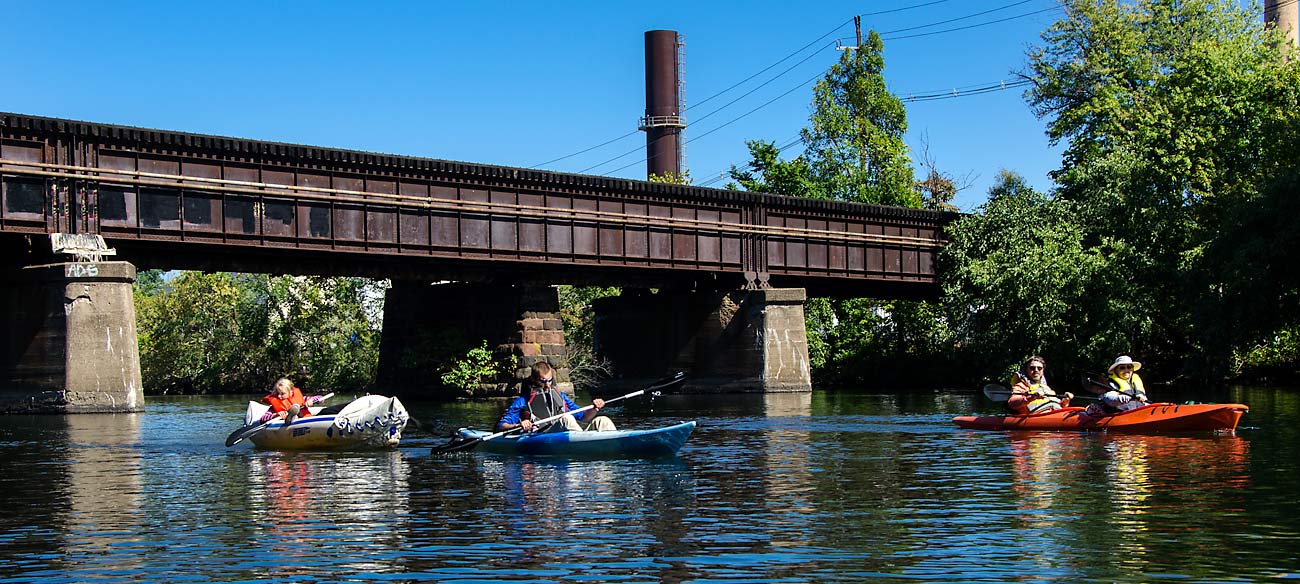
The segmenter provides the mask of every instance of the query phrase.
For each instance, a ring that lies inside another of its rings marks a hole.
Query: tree
[[[1130,320],[1082,319],[1076,322],[1090,337],[1115,339],[1105,348],[1142,354],[1166,372],[1206,378],[1223,374],[1242,339],[1225,342],[1220,322],[1233,276],[1224,254],[1210,255],[1222,235],[1232,232],[1240,211],[1257,204],[1265,190],[1296,169],[1297,134],[1300,130],[1300,81],[1295,56],[1281,58],[1277,33],[1265,31],[1254,12],[1227,0],[1141,0],[1123,3],[1065,0],[1066,16],[1043,34],[1044,45],[1030,52],[1030,76],[1034,84],[1027,97],[1038,115],[1048,119],[1048,133],[1053,142],[1067,142],[1062,168],[1053,175],[1059,186],[1055,198],[1070,203],[1085,226],[1084,245],[1102,259],[1107,285],[1097,290],[1112,305],[1129,307]],[[1272,320],[1262,311],[1246,318]],[[1110,355],[1088,355],[1099,363]]]
[[[251,274],[180,272],[168,281],[148,272],[137,282],[135,298],[142,373],[147,393],[192,393],[245,392],[266,387],[278,377],[290,374],[302,385],[334,389],[359,389],[373,383],[378,354],[382,300],[386,283],[357,278],[275,277]]]
[[[747,141],[751,159],[744,168],[732,167],[730,174],[734,182],[727,187],[785,195],[919,208],[949,209],[957,184],[931,165],[928,180],[916,183],[903,136],[908,125],[902,101],[888,92],[884,80],[883,42],[873,30],[858,49],[845,51],[815,87],[808,127],[801,132],[805,153],[790,160],[782,160],[775,142]],[[811,367],[819,385],[893,386],[935,383],[951,369],[936,365],[948,350],[950,334],[935,305],[923,302],[891,302],[872,299],[835,300],[811,297],[805,305]]]
[[[864,45],[844,52],[839,61],[814,88],[813,113],[810,117],[810,126],[801,133],[811,174],[826,198],[877,204],[920,208],[921,202],[914,188],[911,164],[903,137],[907,129],[906,112],[901,100],[888,91],[884,78],[883,42],[875,31],[870,31]]]
[[[1034,354],[1047,355],[1057,372],[1088,370],[1088,357],[1117,350],[1105,334],[1098,333],[1132,321],[1130,301],[1107,292],[1107,249],[1087,244],[1087,225],[1079,221],[1076,202],[1052,199],[1034,190],[1019,176],[1004,170],[989,192],[989,200],[974,213],[954,222],[949,229],[951,240],[939,260],[945,312],[959,342],[975,363],[982,364],[982,374],[1001,376],[1004,368]]]
[[[780,151],[774,143],[752,140],[745,142],[752,158],[744,171],[732,165],[729,174],[736,183],[729,183],[726,188],[733,189],[742,188],[748,191],[769,193],[810,198],[818,198],[819,189],[811,176],[811,170],[806,159],[800,156],[786,162],[780,159]]]
[[[911,164],[903,137],[907,128],[905,108],[900,100],[888,91],[884,79],[883,41],[872,30],[863,46],[843,52],[840,59],[815,86],[809,125],[800,132],[805,152],[791,161],[780,161],[780,151],[773,142],[747,141],[752,158],[745,171],[732,166],[731,177],[744,189],[785,195],[921,208],[921,198],[914,185]]]

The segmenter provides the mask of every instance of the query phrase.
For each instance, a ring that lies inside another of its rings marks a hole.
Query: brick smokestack
[[[655,30],[645,32],[646,102],[645,117],[641,119],[640,129],[646,132],[647,148],[647,175],[680,176],[682,172],[681,134],[685,124],[681,103],[680,70],[680,42],[678,32],[669,30]]]

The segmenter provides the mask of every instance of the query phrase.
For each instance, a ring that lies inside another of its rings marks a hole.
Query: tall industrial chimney
[[[1299,3],[1295,0],[1265,0],[1264,10],[1265,14],[1265,21],[1268,25],[1273,26],[1285,32],[1287,40],[1292,46],[1296,46],[1298,30],[1300,27],[1298,7]]]
[[[681,134],[686,125],[682,109],[681,86],[681,42],[677,32],[669,30],[654,30],[645,32],[646,100],[645,116],[640,120],[640,129],[646,132],[647,156],[647,175],[680,177],[683,169]]]

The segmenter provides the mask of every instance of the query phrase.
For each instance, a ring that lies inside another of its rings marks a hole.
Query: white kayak
[[[263,430],[248,437],[259,448],[279,450],[369,450],[395,447],[400,441],[402,431],[410,418],[399,398],[376,395],[367,395],[356,399],[341,408],[310,407],[311,416],[294,419],[287,425],[280,420],[269,422]],[[245,425],[256,423],[270,407],[265,403],[249,402],[245,418]]]

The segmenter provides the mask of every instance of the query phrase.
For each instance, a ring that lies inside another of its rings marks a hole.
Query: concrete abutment
[[[812,391],[804,315],[805,289],[764,289],[726,292],[694,292],[666,291],[655,294],[625,290],[624,295],[596,300],[596,352],[612,361],[622,381],[619,385],[634,386],[679,369],[690,373],[681,391],[691,393],[767,393]]]
[[[136,273],[132,263],[117,261],[59,262],[7,268],[4,283],[0,285],[0,392],[0,413],[86,413],[143,411],[144,404],[132,288]]]

